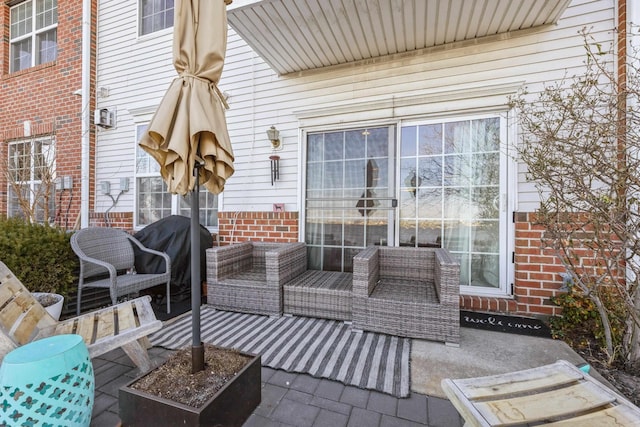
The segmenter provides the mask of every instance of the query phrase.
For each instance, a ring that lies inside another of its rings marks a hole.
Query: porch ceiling
[[[525,29],[556,23],[572,0],[265,0],[259,1],[235,0],[228,12],[228,23],[279,75],[368,59]]]

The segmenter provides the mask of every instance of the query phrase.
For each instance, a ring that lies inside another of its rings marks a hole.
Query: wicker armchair
[[[278,316],[282,315],[282,285],[298,273],[295,269],[297,266],[291,250],[304,243],[279,243],[246,242],[226,246],[209,248],[206,252],[207,263],[207,303],[218,309],[265,315]]]
[[[101,227],[89,227],[78,231],[71,236],[71,245],[80,262],[80,270],[77,297],[77,315],[81,313],[81,297],[83,288],[109,288],[113,306],[117,303],[117,298],[126,295],[159,285],[166,284],[167,300],[167,313],[170,313],[170,299],[171,261],[169,256],[165,253],[147,248],[131,235],[120,229]],[[135,258],[133,244],[143,252],[150,253],[163,258],[166,267],[163,273],[134,274]]]
[[[460,334],[459,304],[460,268],[458,262],[454,260],[446,249],[438,248],[369,247],[354,257],[353,290],[353,326],[359,329],[395,335],[446,342],[455,345],[459,344]]]

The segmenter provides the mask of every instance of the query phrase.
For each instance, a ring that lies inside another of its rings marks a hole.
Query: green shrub
[[[563,339],[571,345],[583,346],[592,338],[596,340],[600,346],[605,346],[605,337],[601,319],[594,302],[586,295],[581,292],[575,287],[571,287],[569,292],[560,294],[551,298],[552,302],[562,308],[562,315],[550,317],[550,326],[553,337]],[[611,327],[614,346],[621,345],[625,326],[624,320],[627,315],[625,311],[626,307],[620,300],[613,287],[602,286],[598,291],[599,296],[607,311]]]
[[[59,228],[47,225],[35,224],[30,224],[19,218],[0,219],[0,258],[31,292],[54,292],[65,296],[74,289],[77,282],[78,263],[77,258],[70,245],[70,234]]]

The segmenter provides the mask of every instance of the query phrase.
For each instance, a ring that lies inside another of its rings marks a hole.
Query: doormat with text
[[[534,336],[538,337],[551,338],[551,332],[548,326],[538,319],[518,316],[498,315],[500,314],[464,311],[460,310],[460,317],[461,326],[466,327],[494,331],[511,333]]]

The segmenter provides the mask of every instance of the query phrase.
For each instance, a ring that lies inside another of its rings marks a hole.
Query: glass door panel
[[[502,193],[500,177],[502,160],[500,150],[501,121],[498,117],[402,126],[399,153],[399,185],[400,199],[398,229],[398,245],[403,246],[426,247],[445,247],[461,262],[461,285],[465,286],[497,289],[501,287],[501,245],[503,231],[501,226],[500,197]]]
[[[305,240],[308,246],[309,268],[338,271],[352,271],[352,258],[360,249],[373,244],[386,244],[393,241],[393,209],[391,205],[393,172],[393,159],[389,156],[395,151],[394,136],[394,127],[384,127],[356,129],[344,131],[308,134],[307,140],[306,210],[305,221]]]

